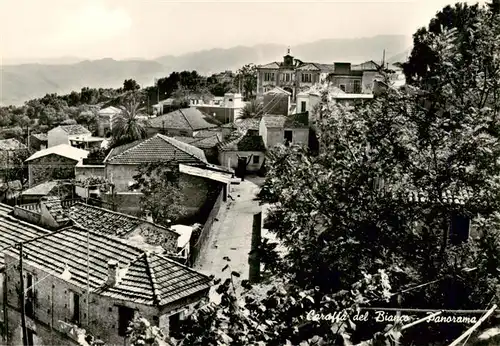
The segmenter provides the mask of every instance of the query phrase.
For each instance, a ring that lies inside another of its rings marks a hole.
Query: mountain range
[[[50,93],[64,94],[75,90],[79,91],[83,87],[120,87],[125,79],[133,78],[142,86],[152,85],[155,78],[167,77],[172,71],[193,70],[205,75],[228,70],[235,70],[248,63],[261,64],[277,61],[281,61],[287,50],[287,46],[278,44],[262,44],[253,46],[241,46],[225,49],[219,48],[194,52],[176,56],[172,55],[161,56],[155,59],[140,59],[116,60],[109,58],[94,60],[86,60],[75,57],[65,57],[50,59],[41,59],[36,63],[26,60],[20,63],[4,60],[0,70],[0,104],[6,105],[11,104],[18,105],[27,100]],[[291,55],[303,61],[312,61],[321,63],[346,62],[359,63],[367,60],[382,61],[384,49],[387,62],[405,61],[411,46],[411,38],[399,35],[385,35],[372,37],[349,39],[326,39],[298,45],[291,48]]]

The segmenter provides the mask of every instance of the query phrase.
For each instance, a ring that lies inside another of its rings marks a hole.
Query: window
[[[302,82],[305,83],[311,83],[312,80],[311,75],[306,73],[307,74],[302,74]]]
[[[357,80],[354,81],[354,85],[353,92],[355,93],[359,93],[357,94],[361,93],[361,81]]]
[[[254,164],[258,164],[260,161],[260,157],[256,155],[254,155],[253,158],[253,162]]]
[[[264,81],[274,81],[275,79],[275,73],[264,73]]]
[[[340,84],[339,87],[341,90],[345,92],[346,90],[346,85],[344,84]]]
[[[79,294],[72,291],[70,291],[70,299],[69,303],[70,311],[70,316],[71,322],[77,325],[81,324],[80,323],[80,296]]]
[[[467,241],[469,237],[470,229],[470,219],[466,216],[461,215],[457,214],[453,214],[451,218],[450,233],[450,239],[452,243],[456,245]]]
[[[290,130],[285,130],[284,133],[285,144],[288,145],[292,142],[293,136],[293,132]]]
[[[306,112],[306,101],[301,101],[301,112]]]
[[[286,75],[285,73],[285,81],[288,82],[291,80],[290,75],[288,72]]]
[[[120,336],[125,336],[127,331],[127,329],[131,321],[133,320],[134,316],[134,310],[130,308],[123,306],[119,306],[118,309],[118,315],[119,325],[118,332]]]

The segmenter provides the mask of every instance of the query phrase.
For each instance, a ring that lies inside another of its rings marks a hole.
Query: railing
[[[38,203],[30,203],[28,204],[22,204],[18,205],[18,207],[31,211],[39,212],[41,211],[40,204]]]
[[[207,240],[212,229],[213,224],[219,213],[220,208],[223,200],[223,196],[225,192],[221,186],[220,190],[211,211],[198,236],[197,237],[194,233],[190,240],[190,244],[191,248],[190,253],[190,259],[189,263],[193,266],[198,259],[200,252]]]

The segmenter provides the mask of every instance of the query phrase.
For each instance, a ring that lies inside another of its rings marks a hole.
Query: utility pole
[[[26,346],[27,344],[27,337],[26,320],[25,301],[24,280],[23,259],[23,245],[21,242],[19,245],[19,257],[20,283],[20,287],[21,293],[20,291],[21,298],[20,296],[21,304],[21,319],[22,325],[23,345]]]

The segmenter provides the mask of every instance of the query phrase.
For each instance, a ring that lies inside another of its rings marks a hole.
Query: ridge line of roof
[[[81,205],[85,206],[89,208],[92,208],[100,210],[117,215],[122,216],[124,216],[128,218],[137,220],[138,222],[151,224],[158,227],[180,236],[180,234],[176,232],[176,231],[150,221],[146,220],[130,215],[111,210],[103,208],[97,206],[89,205],[85,203],[81,202],[78,202],[74,204],[77,205]]]
[[[200,160],[201,159],[197,157],[191,153],[186,151],[182,148],[176,143],[175,142],[180,142],[171,137],[166,136],[161,134],[158,134],[154,136],[158,136],[165,141],[175,147],[179,150],[187,154],[195,159],[204,163],[206,163],[206,161]],[[189,145],[193,146],[192,145],[188,143],[184,143],[183,144]],[[170,140],[174,140],[174,142],[173,144]],[[194,146],[196,149],[200,149],[198,148],[197,148]]]
[[[154,272],[153,266],[151,265],[149,253],[145,252],[146,267],[149,275],[148,275],[151,281],[151,283],[153,290],[153,302],[159,305],[161,301],[161,296],[159,292],[158,285],[156,278],[156,274]]]
[[[178,110],[184,118],[190,127],[192,131],[193,130],[194,132],[194,129],[190,122],[187,118],[185,114],[182,111],[182,109],[178,109]]]

